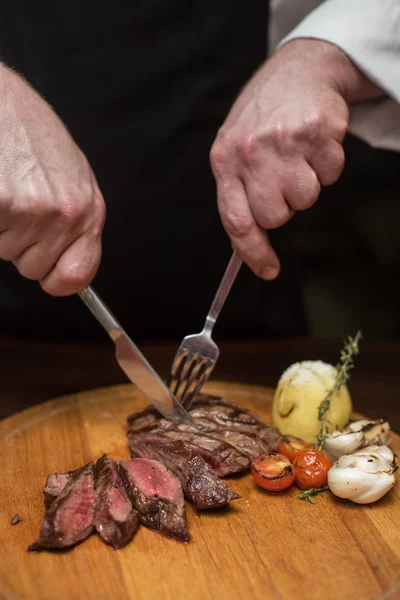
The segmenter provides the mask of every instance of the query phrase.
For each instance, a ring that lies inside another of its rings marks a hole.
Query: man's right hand
[[[101,238],[105,217],[105,204],[94,175],[87,160],[50,106],[23,80],[6,67],[0,65],[0,258],[13,263],[21,274],[29,279],[37,280],[45,291],[58,297],[75,293],[90,283],[97,271],[101,257]]]

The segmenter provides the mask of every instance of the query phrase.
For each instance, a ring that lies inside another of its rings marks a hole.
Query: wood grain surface
[[[272,495],[257,489],[250,475],[230,478],[230,484],[243,496],[227,509],[198,512],[187,504],[188,525],[192,541],[186,545],[169,540],[142,526],[130,545],[118,552],[107,546],[95,535],[68,552],[31,554],[25,549],[37,536],[43,511],[43,489],[48,473],[76,468],[106,452],[114,459],[129,457],[125,434],[126,416],[147,404],[132,385],[123,385],[99,389],[53,400],[14,415],[0,423],[0,443],[2,474],[0,488],[0,598],[6,600],[150,600],[154,598],[169,600],[190,599],[265,600],[271,598],[288,599],[367,600],[400,598],[400,483],[376,504],[361,506],[337,499],[327,491],[313,505],[297,500],[298,489],[294,487],[281,495]],[[270,422],[270,412],[273,390],[261,387],[217,382],[206,386],[208,391],[242,403]],[[394,434],[392,448],[400,455],[400,437]],[[23,521],[11,526],[10,520],[16,512]]]

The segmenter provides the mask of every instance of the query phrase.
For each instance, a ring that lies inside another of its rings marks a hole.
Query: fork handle
[[[77,293],[87,307],[107,332],[114,341],[116,336],[122,329],[122,327],[92,287],[90,285]]]
[[[238,253],[234,251],[221,281],[206,319],[204,330],[207,333],[211,335],[212,330],[233,284],[243,262]]]

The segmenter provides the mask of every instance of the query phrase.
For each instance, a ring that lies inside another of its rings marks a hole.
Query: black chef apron
[[[91,163],[108,207],[103,240],[103,258],[94,286],[135,339],[180,338],[186,333],[200,329],[231,252],[229,241],[221,225],[217,210],[215,185],[209,165],[209,151],[214,138],[239,90],[266,56],[268,11],[267,0],[96,0],[15,0],[0,5],[0,58],[22,74],[55,109]],[[275,283],[262,282],[244,266],[226,304],[215,333],[220,337],[250,337],[304,334],[305,327],[300,294],[289,238],[277,231],[275,241],[283,263],[283,272]],[[0,333],[48,338],[104,338],[104,333],[77,297],[54,298],[44,293],[38,283],[23,279],[12,265],[0,260]]]

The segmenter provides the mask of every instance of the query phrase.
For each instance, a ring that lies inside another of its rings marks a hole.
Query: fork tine
[[[190,404],[188,404],[187,409],[188,409],[202,388],[209,378],[212,371],[215,365],[215,362],[209,361],[205,361],[205,368],[199,376],[196,386],[193,392],[190,396]],[[183,400],[181,404],[184,404]]]
[[[167,382],[168,387],[172,390],[172,384],[174,380],[180,381],[181,377],[181,373],[188,359],[188,352],[179,352],[179,350],[174,359],[169,376]]]
[[[189,356],[181,372],[180,373],[176,388],[175,394],[176,397],[183,385],[186,390],[185,385],[187,381],[193,379],[193,373],[195,370],[198,363],[199,358],[197,354],[196,356]]]
[[[205,370],[207,365],[206,361],[203,357],[198,355],[195,360],[195,364],[192,369],[188,378],[183,392],[181,396],[181,403],[183,404],[191,390],[197,383],[202,374]]]

